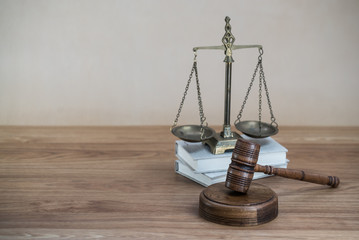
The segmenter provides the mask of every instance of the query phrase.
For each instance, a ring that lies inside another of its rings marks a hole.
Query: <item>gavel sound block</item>
[[[277,217],[278,213],[278,197],[270,188],[260,184],[253,183],[246,194],[233,191],[225,186],[223,183],[218,183],[210,186],[201,192],[199,202],[199,214],[206,220],[225,225],[240,226],[253,226],[269,222]]]
[[[218,183],[210,186],[200,193],[199,212],[200,216],[210,221],[221,224],[240,226],[252,226],[266,223],[276,218],[278,214],[278,196],[269,187],[251,182],[255,171],[276,175],[289,178],[337,187],[340,182],[338,177],[332,176],[324,176],[316,174],[308,174],[301,170],[279,169],[268,166],[257,165],[260,145],[242,139],[238,139],[232,155],[232,161],[228,169],[226,183]]]

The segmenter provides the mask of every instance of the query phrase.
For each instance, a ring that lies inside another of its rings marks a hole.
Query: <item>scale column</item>
[[[235,38],[231,32],[231,25],[229,24],[230,18],[226,16],[225,20],[226,22],[225,29],[225,33],[222,39],[225,51],[225,60],[224,58],[225,66],[225,79],[224,114],[224,119],[223,130],[220,134],[216,133],[214,137],[204,142],[206,144],[210,147],[212,154],[221,154],[228,150],[234,149],[236,144],[237,139],[240,137],[238,133],[231,131],[230,119],[231,107],[231,86],[232,64],[234,61],[232,57],[232,48]]]
[[[231,82],[232,66],[232,62],[226,62],[225,83],[225,92],[224,111],[224,120],[223,131],[221,134],[223,138],[231,138],[233,137],[233,133],[231,131],[230,119],[231,105]]]
[[[233,134],[231,131],[230,121],[231,99],[231,82],[232,66],[232,62],[234,62],[233,58],[232,57],[232,47],[235,40],[235,38],[231,32],[230,18],[226,16],[225,20],[226,22],[225,29],[225,33],[222,39],[222,42],[225,48],[225,57],[224,61],[226,65],[225,80],[225,90],[224,113],[224,120],[223,131],[221,134],[223,138],[233,138]]]

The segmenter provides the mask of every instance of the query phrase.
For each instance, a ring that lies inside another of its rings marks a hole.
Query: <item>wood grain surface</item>
[[[167,127],[0,127],[0,239],[198,239],[359,239],[359,128],[348,128],[281,127],[279,134],[273,137],[288,149],[289,167],[338,176],[342,183],[336,188],[277,177],[255,180],[255,182],[266,185],[277,193],[279,201],[279,213],[276,219],[264,225],[243,228],[220,225],[202,219],[198,214],[198,199],[204,187],[174,173],[174,138]]]

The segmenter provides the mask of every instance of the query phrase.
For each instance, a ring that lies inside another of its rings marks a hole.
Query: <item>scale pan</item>
[[[235,124],[235,127],[244,134],[250,137],[255,138],[263,138],[268,137],[274,135],[278,133],[278,128],[270,124],[262,122],[256,121],[242,121]]]
[[[215,132],[212,128],[206,127],[205,126],[201,127],[200,125],[184,125],[182,126],[178,126],[172,129],[171,132],[177,137],[185,141],[190,142],[201,142],[209,139],[213,137],[215,133]],[[201,129],[205,130],[204,131],[202,135]]]

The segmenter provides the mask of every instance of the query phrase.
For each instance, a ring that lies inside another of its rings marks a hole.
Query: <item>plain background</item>
[[[220,45],[224,32],[225,16],[231,16],[232,33],[236,38],[235,44],[261,44],[264,48],[263,64],[273,109],[279,125],[346,126],[359,126],[359,80],[359,1],[310,0],[226,1],[202,0],[175,0],[71,1],[37,1],[0,0],[0,125],[172,125],[191,69],[193,57],[192,48],[196,46]],[[198,66],[205,114],[210,125],[223,125],[224,85],[224,51],[198,51]],[[234,51],[232,90],[232,123],[235,119],[241,106],[259,54],[256,49]],[[199,118],[194,81],[185,102],[179,124],[198,124]],[[258,89],[254,86],[244,111],[243,119],[256,119],[258,112]],[[263,108],[264,120],[268,117],[268,108],[264,100]]]

